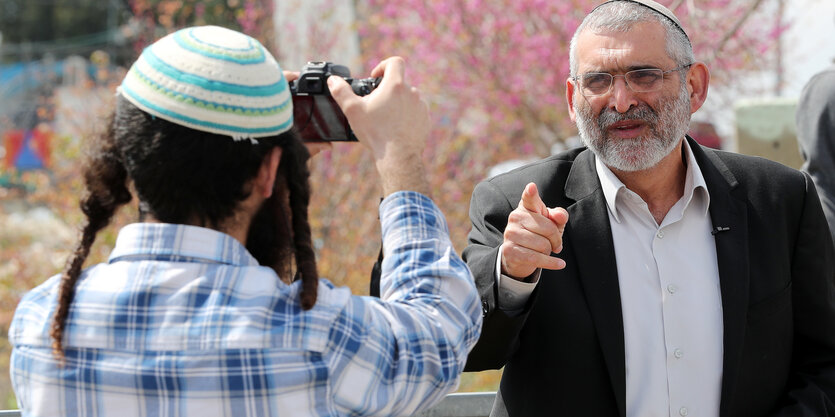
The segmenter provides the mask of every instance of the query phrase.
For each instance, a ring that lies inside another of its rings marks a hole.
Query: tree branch
[[[733,36],[738,32],[740,28],[745,22],[761,4],[764,0],[755,0],[749,8],[729,31],[725,33],[722,38],[713,50],[714,52],[710,58],[705,61],[709,64],[716,60],[722,50]]]

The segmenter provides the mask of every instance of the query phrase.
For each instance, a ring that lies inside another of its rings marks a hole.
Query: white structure
[[[348,66],[354,75],[361,77],[371,69],[361,69],[359,39],[355,25],[356,15],[353,0],[275,0],[274,22],[276,35],[277,59],[284,70],[299,70],[307,61],[327,61]]]
[[[815,74],[830,65],[835,58],[835,1],[829,0],[786,0],[786,17],[792,25],[783,39],[783,57],[785,68],[785,80],[786,84],[783,90],[785,96],[797,98],[806,82]]]

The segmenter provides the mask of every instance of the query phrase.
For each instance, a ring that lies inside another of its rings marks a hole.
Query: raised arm
[[[341,413],[353,415],[408,415],[437,403],[443,396],[456,388],[468,354],[478,337],[482,320],[478,297],[471,273],[461,258],[455,253],[444,216],[430,198],[422,154],[430,126],[428,109],[417,90],[405,82],[405,63],[400,57],[384,60],[370,75],[383,77],[379,87],[365,97],[355,96],[347,84],[334,77],[328,80],[331,92],[346,115],[358,139],[370,149],[380,176],[385,198],[380,207],[384,254],[381,281],[381,298],[354,297],[332,327],[328,363],[335,402]]]

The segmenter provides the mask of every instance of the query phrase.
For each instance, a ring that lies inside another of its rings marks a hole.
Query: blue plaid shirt
[[[11,378],[23,416],[311,416],[406,415],[430,406],[456,387],[467,355],[480,333],[481,311],[471,272],[453,249],[443,215],[430,199],[415,192],[398,192],[385,199],[380,208],[385,257],[382,267],[381,299],[351,295],[350,290],[321,280],[315,308],[304,312],[298,303],[300,284],[283,284],[272,270],[261,266],[238,241],[223,233],[199,227],[165,224],[133,224],[122,228],[108,263],[87,268],[78,282],[65,333],[66,367],[60,367],[51,354],[49,331],[56,300],[58,275],[25,295],[15,313],[9,336],[12,345]]]

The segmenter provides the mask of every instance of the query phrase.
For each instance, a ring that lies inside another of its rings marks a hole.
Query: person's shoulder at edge
[[[822,70],[812,75],[810,79],[807,83],[807,85],[811,85],[818,81],[823,80],[835,80],[835,62]]]

